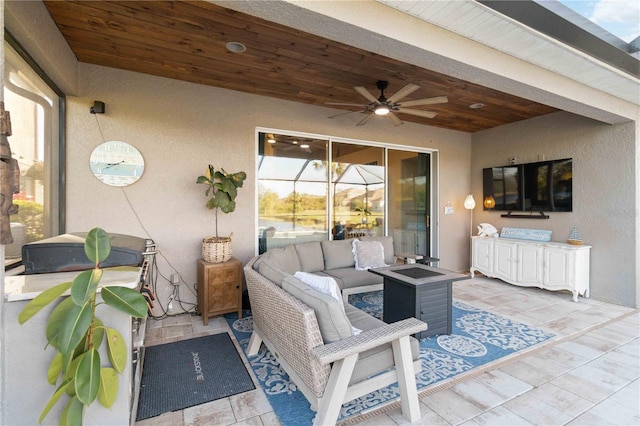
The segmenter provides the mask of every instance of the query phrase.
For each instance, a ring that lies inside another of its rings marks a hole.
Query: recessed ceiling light
[[[246,51],[246,46],[243,44],[239,42],[228,42],[226,45],[227,50],[233,53],[241,53]]]
[[[308,144],[302,144],[299,146],[303,149],[305,149],[309,148],[309,145]]]
[[[297,145],[298,143],[298,141],[297,140],[293,140],[292,143],[292,144]]]
[[[276,143],[276,140],[272,138],[268,138],[270,139],[267,139],[267,141],[269,144],[273,144]]]
[[[482,108],[485,106],[483,103],[474,103],[469,106],[469,108],[473,109],[477,109]]]

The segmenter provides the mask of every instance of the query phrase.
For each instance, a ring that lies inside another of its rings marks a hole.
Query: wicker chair
[[[421,370],[420,360],[413,362],[410,345],[410,336],[428,328],[424,322],[411,318],[371,330],[328,344],[324,344],[314,310],[253,269],[254,258],[244,268],[252,310],[254,329],[247,350],[249,356],[256,355],[263,342],[317,412],[314,421],[315,425],[335,424],[343,403],[394,383],[398,382],[403,414],[411,423],[421,418],[414,375]],[[351,378],[360,353],[387,343],[392,344],[395,367],[353,384]]]

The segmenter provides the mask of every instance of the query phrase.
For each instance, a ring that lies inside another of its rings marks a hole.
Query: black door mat
[[[141,420],[159,415],[163,413],[179,410],[255,389],[251,378],[228,333],[223,333],[161,345],[146,347],[145,352],[138,407],[136,420]]]

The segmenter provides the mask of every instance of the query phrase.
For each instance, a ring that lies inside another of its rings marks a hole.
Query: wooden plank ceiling
[[[45,1],[45,5],[79,61],[303,103],[324,106],[329,102],[369,103],[366,99],[354,91],[353,86],[364,86],[377,98],[376,80],[388,80],[390,85],[385,94],[387,98],[409,82],[421,87],[403,101],[446,95],[449,101],[445,104],[411,107],[438,112],[432,119],[398,113],[400,120],[467,132],[474,132],[554,112],[554,108],[385,57],[330,40],[234,11],[203,1],[184,2],[164,1]],[[231,41],[243,43],[248,49],[243,53],[231,53],[224,46]],[[365,116],[353,113],[353,126]],[[484,108],[470,109],[470,104],[483,103]],[[351,111],[362,111],[357,107],[336,107]],[[325,120],[329,114],[320,113],[317,120]]]

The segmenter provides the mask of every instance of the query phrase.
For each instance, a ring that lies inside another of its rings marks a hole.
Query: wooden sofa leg
[[[250,356],[254,356],[258,354],[260,348],[263,341],[263,339],[259,336],[259,332],[255,329],[255,323],[254,325],[254,331],[253,331],[248,344],[247,349],[247,355]]]
[[[399,339],[393,341],[392,346],[398,379],[398,383],[400,396],[402,413],[412,423],[418,420],[421,417],[414,370],[409,336],[404,336]]]
[[[334,363],[322,398],[320,401],[316,415],[313,422],[314,426],[329,425],[334,425],[337,421],[352,374],[356,362],[358,358],[358,354],[356,353]]]

